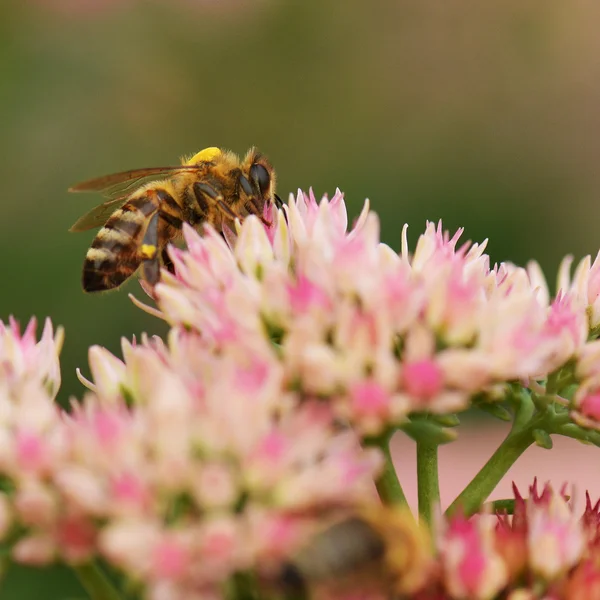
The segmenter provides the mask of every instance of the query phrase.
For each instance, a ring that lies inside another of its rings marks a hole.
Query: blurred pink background
[[[575,440],[559,436],[553,436],[554,447],[550,451],[534,446],[530,447],[513,466],[489,499],[512,498],[512,481],[517,484],[522,495],[526,497],[528,488],[536,475],[540,484],[550,481],[557,491],[566,482],[576,488],[568,490],[577,509],[582,511],[585,501],[585,490],[589,491],[593,502],[600,496],[600,483],[598,479],[599,450],[595,446],[585,445]],[[510,428],[496,424],[470,422],[459,430],[459,437],[455,442],[440,447],[439,458],[440,486],[442,507],[446,509],[485,463],[500,444]],[[399,477],[412,509],[416,511],[417,504],[415,443],[403,433],[397,433],[392,442],[392,452]]]

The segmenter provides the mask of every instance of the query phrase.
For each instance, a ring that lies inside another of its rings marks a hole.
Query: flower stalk
[[[123,596],[118,591],[109,580],[106,575],[101,569],[97,563],[92,562],[73,566],[73,570],[89,596],[90,600],[123,600]]]
[[[393,461],[390,449],[390,443],[394,433],[393,431],[376,438],[367,438],[364,440],[365,446],[371,446],[379,449],[383,455],[384,459],[382,470],[380,475],[376,478],[375,483],[379,496],[384,504],[389,505],[408,506],[408,502],[396,471]]]
[[[550,434],[568,435],[574,438],[582,431],[576,426],[571,426],[578,431],[568,429],[571,419],[569,412],[554,404],[546,405],[541,412],[536,412],[533,401],[527,393],[523,392],[517,398],[518,403],[513,424],[509,433],[501,444],[473,479],[452,503],[446,511],[447,516],[459,511],[469,517],[478,511],[508,471],[524,452],[533,444],[537,442],[537,432],[544,432],[549,439]]]
[[[418,509],[421,520],[430,528],[433,526],[434,512],[439,510],[440,502],[439,480],[438,467],[438,445],[422,441],[417,441],[417,476],[418,498]]]
[[[530,431],[526,430],[516,433],[511,432],[473,479],[452,503],[446,511],[446,515],[450,516],[459,511],[466,516],[470,516],[477,512],[501,480],[516,461],[534,441]]]

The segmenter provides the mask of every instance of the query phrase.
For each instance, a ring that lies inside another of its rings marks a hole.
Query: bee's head
[[[248,167],[248,177],[253,184],[260,192],[261,197],[263,201],[273,202],[275,197],[275,172],[269,160],[256,149],[254,148],[249,151],[244,162]]]

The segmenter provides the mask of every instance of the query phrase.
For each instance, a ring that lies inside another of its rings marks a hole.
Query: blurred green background
[[[443,219],[446,228],[466,227],[465,239],[491,238],[489,249],[493,261],[538,259],[552,277],[563,254],[595,254],[600,244],[597,215],[600,196],[600,39],[597,34],[600,4],[587,0],[525,0],[445,0],[441,2],[418,0],[177,0],[146,2],[127,0],[0,0],[0,143],[2,292],[0,296],[0,319],[12,314],[21,320],[49,315],[66,328],[61,399],[82,394],[74,368],[86,365],[86,348],[95,342],[119,353],[119,338],[144,331],[162,333],[165,327],[132,306],[126,292],[144,296],[134,281],[115,294],[83,295],[80,285],[81,264],[94,234],[69,234],[66,229],[98,200],[95,196],[66,194],[68,186],[83,179],[129,168],[177,163],[178,157],[215,144],[243,153],[253,144],[262,149],[277,167],[281,197],[312,185],[318,195],[341,187],[354,217],[367,196],[381,217],[383,239],[398,249],[402,224],[408,221],[411,244],[429,220]],[[0,592],[1,598],[82,598],[75,581],[56,570],[42,577],[22,569],[12,571]]]

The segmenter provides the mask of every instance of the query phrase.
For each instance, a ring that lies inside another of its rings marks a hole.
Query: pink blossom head
[[[580,520],[574,516],[572,509],[561,495],[552,494],[548,502],[543,504],[537,503],[530,504],[528,508],[528,529],[529,559],[532,570],[547,580],[553,580],[570,569],[577,563],[584,551],[585,540]]]
[[[531,263],[526,270],[507,263],[491,267],[483,244],[461,243],[462,229],[452,235],[430,222],[411,255],[404,227],[400,254],[380,242],[378,217],[366,205],[351,228],[340,190],[330,199],[300,192],[281,209],[269,208],[269,227],[251,216],[223,238],[209,228],[200,236],[189,227],[184,228],[188,251],[171,250],[176,275],[167,274],[155,290],[161,314],[174,326],[199,333],[202,343],[214,353],[231,346],[274,356],[280,365],[284,394],[292,390],[303,400],[316,397],[329,402],[338,417],[352,424],[360,433],[372,435],[403,423],[412,412],[444,413],[465,410],[476,395],[515,380],[542,379],[580,354],[588,339],[586,309],[573,291],[563,291],[552,301],[541,270]]]
[[[283,561],[313,530],[321,518],[333,518],[374,498],[373,480],[382,465],[378,450],[362,449],[354,432],[337,430],[331,408],[313,401],[299,404],[293,393],[285,391],[284,370],[274,351],[261,342],[250,348],[243,344],[207,344],[200,333],[174,327],[165,346],[146,339],[134,345],[125,343],[123,361],[99,349],[91,353],[94,381],[87,384],[94,389],[62,424],[63,458],[54,483],[65,504],[49,517],[57,522],[64,510],[74,510],[86,522],[103,523],[94,538],[96,551],[135,578],[143,578],[154,589],[172,589],[182,595],[201,588],[211,589],[243,568],[263,569],[265,560]],[[285,522],[294,535],[254,544],[252,526],[259,512],[266,522]],[[58,537],[54,537],[55,552],[61,553]]]
[[[8,324],[0,323],[0,382],[14,388],[26,382],[36,381],[45,387],[53,398],[56,394],[61,382],[59,362],[59,356],[62,346],[64,335],[62,328],[58,328],[55,334],[50,319],[46,320],[40,341],[36,340],[37,320],[32,318],[22,333],[19,323],[11,317]]]
[[[461,516],[455,516],[448,524],[441,541],[441,558],[444,570],[444,580],[450,594],[455,597],[465,597],[483,599],[491,598],[503,588],[507,582],[508,574],[506,566],[494,545],[494,539],[491,521],[476,517],[468,520]]]

